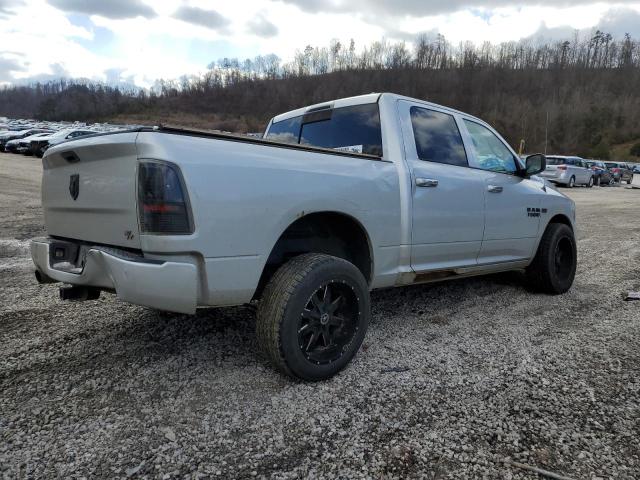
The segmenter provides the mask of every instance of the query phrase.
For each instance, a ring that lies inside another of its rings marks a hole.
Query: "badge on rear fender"
[[[70,194],[74,201],[78,198],[79,194],[79,174],[74,174],[70,176],[69,189]]]

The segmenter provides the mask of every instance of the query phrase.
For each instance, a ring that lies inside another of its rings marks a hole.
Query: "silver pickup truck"
[[[281,114],[270,120],[263,139],[169,128],[144,128],[118,133],[94,135],[51,147],[43,158],[42,201],[48,237],[32,240],[31,251],[39,282],[64,282],[60,298],[72,300],[96,299],[102,291],[115,293],[121,300],[162,310],[192,313],[199,307],[237,305],[257,301],[257,340],[268,359],[284,373],[306,380],[326,379],[343,368],[358,351],[370,320],[369,290],[522,269],[536,290],[560,295],[571,287],[576,270],[575,209],[572,201],[534,176],[545,169],[545,156],[534,154],[522,162],[509,145],[485,122],[456,110],[386,92],[336,100]]]

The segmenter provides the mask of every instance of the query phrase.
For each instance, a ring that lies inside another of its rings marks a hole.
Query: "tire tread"
[[[258,307],[256,331],[259,348],[264,356],[269,360],[276,369],[289,376],[295,377],[286,362],[280,339],[280,333],[287,306],[299,285],[311,271],[326,263],[337,261],[352,265],[345,260],[330,255],[315,253],[310,253],[296,256],[281,266],[274,274],[268,283],[264,291]]]
[[[561,229],[569,227],[562,223],[550,223],[547,227],[544,233],[533,261],[526,269],[526,273],[529,285],[534,290],[549,294],[556,294],[561,293],[554,287],[553,282],[552,274],[547,267],[548,261],[548,256],[550,253],[556,232]]]

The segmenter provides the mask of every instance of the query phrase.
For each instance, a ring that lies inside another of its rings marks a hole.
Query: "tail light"
[[[557,171],[558,170],[566,171],[567,170],[567,166],[565,165],[561,165],[557,167]]]
[[[162,162],[143,161],[139,163],[138,174],[138,210],[141,232],[157,234],[193,234],[193,224],[187,194],[179,170],[173,165]]]

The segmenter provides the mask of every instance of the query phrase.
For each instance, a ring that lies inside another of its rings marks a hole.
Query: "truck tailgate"
[[[49,150],[43,160],[42,202],[46,228],[49,235],[109,245],[114,245],[131,248],[140,248],[136,195],[137,171],[136,132],[127,132],[86,138],[64,143]]]

